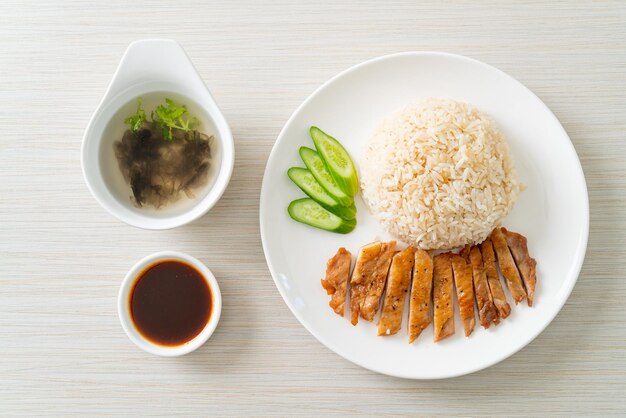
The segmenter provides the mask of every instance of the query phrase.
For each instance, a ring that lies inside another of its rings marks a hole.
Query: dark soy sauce
[[[207,280],[193,267],[181,261],[173,260],[168,260],[156,263],[149,267],[140,274],[131,293],[130,302],[131,315],[136,328],[142,336],[154,343],[165,346],[177,346],[187,343],[197,336],[205,327],[210,317],[212,308],[212,295]]]

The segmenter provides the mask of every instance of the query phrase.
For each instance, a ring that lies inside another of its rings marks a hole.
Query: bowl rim
[[[220,320],[222,307],[222,301],[221,292],[217,280],[209,268],[199,260],[185,253],[176,251],[161,251],[149,255],[141,259],[128,271],[121,284],[118,294],[118,314],[121,325],[129,339],[137,346],[147,352],[158,356],[171,357],[184,355],[193,352],[204,344],[214,332]],[[171,260],[182,261],[189,264],[198,270],[206,281],[210,289],[212,297],[212,307],[210,317],[202,331],[191,340],[181,345],[173,346],[165,346],[157,344],[149,340],[138,331],[132,319],[129,300],[138,276],[148,268],[159,263]]]

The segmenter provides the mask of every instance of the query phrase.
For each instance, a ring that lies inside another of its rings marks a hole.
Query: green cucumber
[[[333,198],[343,206],[349,206],[353,204],[353,200],[352,197],[345,193],[333,178],[319,154],[315,151],[309,148],[302,146],[299,151],[302,160],[317,181]]]
[[[303,198],[292,201],[289,205],[288,212],[293,220],[321,229],[342,234],[346,234],[352,231],[356,225],[356,219],[346,220],[325,209],[318,203],[310,198]]]
[[[325,133],[317,127],[314,126],[310,128],[310,133],[316,148],[319,154],[323,159],[333,178],[343,191],[350,196],[354,196],[358,191],[358,180],[355,167],[350,156],[343,146],[336,139]]]
[[[303,192],[317,202],[326,209],[338,216],[347,220],[354,219],[356,215],[356,207],[353,203],[350,207],[345,207],[339,204],[317,181],[308,169],[299,167],[293,167],[288,170],[288,176]]]

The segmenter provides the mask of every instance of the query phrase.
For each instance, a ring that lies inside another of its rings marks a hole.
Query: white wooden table
[[[97,6],[83,1],[25,2],[8,0],[0,3],[0,415],[36,414],[67,415],[309,415],[557,414],[626,415],[626,2],[515,2],[315,1],[261,3],[256,1],[190,2],[106,1]],[[591,232],[586,261],[572,296],[554,322],[529,346],[499,365],[475,374],[445,381],[406,381],[375,374],[346,362],[316,341],[293,317],[276,290],[263,258],[258,223],[258,200],[264,164],[281,127],[298,105],[319,85],[338,72],[371,57],[407,50],[440,50],[468,55],[499,67],[527,85],[555,112],[572,138],[585,170],[591,202]],[[82,179],[79,156],[82,133],[129,41],[150,37],[174,37],[185,47],[231,124],[236,142],[237,158],[233,178],[222,200],[209,214],[191,225],[165,232],[144,231],[122,224],[103,210],[90,195]],[[221,322],[210,342],[194,354],[176,359],[157,358],[140,351],[126,338],[117,319],[116,296],[122,276],[139,258],[164,248],[185,251],[203,260],[219,279],[225,303]]]

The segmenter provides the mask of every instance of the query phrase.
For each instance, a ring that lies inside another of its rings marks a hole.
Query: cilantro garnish
[[[141,106],[141,99],[140,97],[136,100],[138,101],[137,106],[137,110],[135,114],[128,117],[123,121],[127,124],[130,125],[130,129],[132,133],[137,134],[146,119],[146,115],[144,111]]]
[[[161,126],[162,132],[164,139],[170,141],[173,139],[172,132],[173,129],[178,129],[186,132],[191,131],[197,122],[196,118],[189,116],[186,106],[177,104],[172,100],[166,97],[165,104],[157,106],[151,114],[152,120]]]

